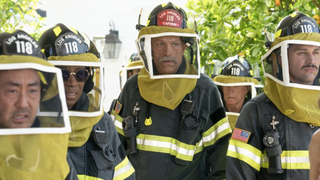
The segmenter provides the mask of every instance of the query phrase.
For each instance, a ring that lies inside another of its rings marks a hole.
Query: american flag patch
[[[245,142],[246,143],[247,143],[249,138],[251,134],[250,132],[240,129],[236,128],[235,127],[231,138],[234,139]]]
[[[115,108],[115,111],[118,115],[122,107],[122,104],[117,101]]]

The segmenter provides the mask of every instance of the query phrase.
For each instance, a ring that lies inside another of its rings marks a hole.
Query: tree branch
[[[317,7],[319,11],[320,9],[320,4],[318,4],[316,0],[312,0],[312,1]]]
[[[25,9],[27,10],[23,11],[23,9],[19,6],[21,5],[16,4],[17,8],[18,6],[21,11],[23,16],[25,16],[28,10],[28,8]],[[21,23],[22,19],[22,17],[20,17],[19,21],[16,23],[13,29],[16,29],[19,24]],[[28,7],[30,7],[30,2],[31,4],[30,0],[27,6]]]
[[[6,3],[3,9],[2,17],[1,22],[3,21],[5,13],[8,3],[8,1],[6,1]]]

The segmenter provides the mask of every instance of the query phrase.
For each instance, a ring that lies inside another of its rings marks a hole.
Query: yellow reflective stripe
[[[205,132],[203,134],[203,143],[205,147],[212,145],[218,140],[222,137],[223,137],[228,134],[231,133],[231,129],[228,121],[226,117],[222,119],[209,129]]]
[[[111,119],[112,117],[113,122],[115,122],[115,118],[116,114],[114,110],[113,109],[110,115]]]
[[[304,150],[306,151],[283,151],[281,155],[281,165],[283,169],[310,169],[309,154],[308,150]],[[264,168],[268,168],[269,166],[268,159],[265,153],[264,154],[264,155],[262,167]]]
[[[261,166],[262,152],[254,147],[248,144],[237,140],[231,139],[230,138],[229,145],[227,155],[228,156],[238,159],[245,162],[251,166],[258,171],[260,171]]]
[[[196,147],[198,147],[198,142],[196,145],[192,145],[186,144],[175,139],[170,137],[166,137],[153,135],[139,134],[137,137],[137,148],[141,150],[148,151],[164,153],[167,153],[177,157],[178,158],[187,161],[192,161],[194,156]]]
[[[114,124],[116,128],[117,132],[124,136],[124,133],[122,128],[122,124],[123,118],[116,113],[115,110],[112,110],[111,114],[110,115],[114,122]]]
[[[127,157],[124,160],[115,167],[114,178],[112,179],[117,180],[122,180],[127,178],[135,172],[135,171],[133,167]]]
[[[196,154],[200,152],[204,149],[203,142],[203,140],[201,140],[198,144],[198,146],[195,152],[195,154]]]
[[[96,177],[85,175],[77,175],[79,180],[103,180],[103,179]]]

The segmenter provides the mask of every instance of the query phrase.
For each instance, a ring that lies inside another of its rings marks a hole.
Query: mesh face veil
[[[265,75],[269,78],[284,86],[293,87],[297,87],[309,89],[315,89],[319,84],[319,79],[318,72],[319,74],[320,56],[320,42],[301,40],[287,40],[281,42],[273,47],[269,52],[262,57],[262,61],[264,69]]]
[[[227,58],[222,64],[221,73],[213,78],[213,80],[217,86],[221,94],[221,97],[228,116],[231,127],[233,128],[235,124],[240,111],[244,104],[257,95],[260,91],[263,86],[258,82],[258,80],[252,77],[252,73],[251,66],[249,62],[243,58],[237,55],[232,57]]]
[[[222,68],[220,70],[221,73],[218,75],[213,79],[216,84],[220,86],[250,86],[251,91],[250,89],[251,94],[247,96],[249,99],[254,98],[256,94],[260,92],[263,85],[259,83],[260,82],[256,79],[260,79],[260,77],[259,72],[253,72],[251,66],[251,64],[245,59],[236,55],[237,56],[230,57],[225,60],[222,64]],[[258,71],[258,68],[255,68],[255,71]],[[253,79],[253,74],[256,74],[254,78]]]
[[[277,27],[277,31],[275,35],[275,40],[272,44],[271,48],[262,58],[262,63],[264,70],[266,76],[285,86],[292,87],[304,87],[308,89],[305,85],[314,85],[319,84],[317,77],[319,65],[318,46],[319,48],[319,27],[313,19],[306,15],[300,12],[296,12],[287,16],[281,21]]]
[[[133,53],[130,58],[128,64],[120,70],[119,74],[120,82],[120,89],[123,90],[121,89],[125,86],[124,85],[129,78],[135,74],[139,73],[140,70],[143,66],[143,61],[142,63],[141,59],[137,53]]]
[[[68,144],[68,138],[71,131],[68,112],[66,105],[65,96],[61,71],[43,59],[44,57],[40,50],[39,44],[30,35],[20,30],[12,33],[0,33],[0,107],[1,111],[0,116],[0,139],[1,145],[6,148],[0,148],[0,179],[30,179],[39,180],[48,177],[55,179],[65,179],[69,172],[69,167],[66,161]]]
[[[71,116],[88,117],[92,117],[103,114],[103,103],[105,91],[104,82],[104,69],[100,62],[92,61],[88,61],[88,56],[79,56],[78,58],[74,56],[74,62],[71,58],[70,61],[65,61],[65,59],[50,59],[49,57],[49,62],[57,67],[61,68],[62,72],[69,71],[67,67],[73,67],[79,71],[71,73],[75,74],[69,76],[75,76],[76,81],[80,82],[84,82],[82,80],[87,79],[88,82],[88,78],[86,78],[85,74],[81,75],[81,81],[77,80],[78,79],[77,75],[80,71],[87,72],[92,79],[93,85],[90,91],[86,94],[90,101],[86,111],[79,111],[69,110],[69,115]],[[71,93],[72,90],[68,90],[66,87],[66,93]],[[78,61],[81,57],[83,61]],[[64,84],[68,83],[67,79]],[[89,58],[95,59],[93,58],[89,56]]]
[[[32,124],[37,128],[10,129],[10,134],[41,134],[58,133],[58,134],[70,132],[71,131],[67,107],[65,105],[66,101],[65,100],[64,88],[60,69],[56,68],[52,66],[48,66],[46,62],[40,64],[27,57],[25,58],[28,62],[24,60],[19,62],[19,57],[13,56],[9,56],[11,57],[2,58],[1,62],[0,73],[1,71],[4,78],[4,74],[12,74],[11,76],[15,75],[10,72],[20,73],[25,72],[21,70],[29,70],[35,72],[38,76],[40,84],[39,84],[41,92],[40,96],[41,98],[39,103],[37,112],[36,117]],[[0,129],[0,134],[4,134],[9,133],[9,129]],[[13,86],[8,86],[8,87],[2,89],[4,90],[18,90]],[[17,80],[10,78],[10,82],[19,82]],[[10,63],[13,59],[17,63]],[[3,84],[6,80],[2,80]],[[33,81],[36,83],[38,81]],[[37,89],[35,88],[33,91]]]
[[[261,59],[266,80],[266,84],[264,91],[266,95],[277,107],[282,113],[294,120],[300,122],[305,122],[314,125],[319,126],[320,122],[318,118],[320,111],[317,105],[317,100],[320,94],[319,79],[320,55],[320,39],[319,28],[313,19],[299,12],[297,12],[286,17],[279,23],[277,32],[275,35],[275,39],[271,46],[271,48]]]
[[[85,112],[79,112],[69,111],[69,116],[77,116],[90,117],[100,115],[104,112],[102,107],[104,98],[104,70],[99,59],[100,55],[95,46],[85,33],[81,33],[74,28],[70,28],[62,24],[58,24],[44,32],[39,41],[42,49],[44,50],[49,62],[63,70],[62,71],[65,85],[72,76],[79,82],[85,82],[83,90],[86,93],[90,100],[89,106],[87,107]],[[74,67],[77,71],[70,72],[67,67]],[[76,92],[67,92],[68,87],[66,85],[66,92],[70,94]]]
[[[24,128],[19,130],[13,129],[1,129],[0,127],[0,134],[25,134],[62,133],[66,133],[70,131],[69,118],[67,114],[67,110],[65,105],[63,83],[60,70],[44,60],[44,57],[40,50],[39,44],[29,35],[23,31],[19,30],[11,34],[7,33],[0,33],[0,43],[1,55],[0,64],[1,62],[0,70],[3,78],[1,81],[3,83],[2,93],[11,92],[21,92],[18,87],[22,87],[22,83],[21,79],[16,79],[23,70],[28,70],[30,73],[35,75],[33,81],[27,77],[26,80],[35,83],[39,82],[39,85],[31,85],[40,87],[40,102],[36,103],[37,111],[35,119],[31,118],[34,123],[38,123],[39,129],[35,130],[36,129]],[[10,96],[8,94],[2,97],[2,103],[6,103],[4,98]],[[9,124],[5,125],[2,122],[2,127],[6,127],[10,126]],[[53,103],[53,101],[55,106],[48,106],[48,104]],[[32,92],[37,91],[35,87]],[[4,80],[5,75],[9,75]],[[57,128],[50,128],[55,127]]]
[[[70,28],[60,23],[44,32],[41,37],[39,42],[42,49],[45,53],[49,62],[58,67],[64,72],[65,78],[64,84],[66,94],[65,98],[69,109],[70,123],[72,127],[72,132],[70,133],[68,145],[70,147],[79,147],[86,143],[95,124],[99,122],[104,113],[103,107],[105,95],[105,84],[104,69],[99,59],[100,55],[95,46],[85,33],[81,33],[74,28]],[[68,70],[71,74],[67,73]]]
[[[195,31],[187,27],[187,17],[183,9],[170,3],[157,6],[150,14],[146,27],[141,28],[136,44],[138,52],[142,59],[145,67],[149,74],[151,79],[172,78],[200,78],[200,71],[199,38]]]

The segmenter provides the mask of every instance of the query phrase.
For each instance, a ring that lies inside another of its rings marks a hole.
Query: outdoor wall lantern
[[[114,22],[112,21],[110,21],[109,24],[110,28],[110,32],[109,34],[105,36],[105,44],[103,54],[104,52],[104,57],[107,59],[113,59],[118,58],[120,52],[121,44],[122,43],[119,39],[118,37],[119,33],[120,32],[115,30]]]

